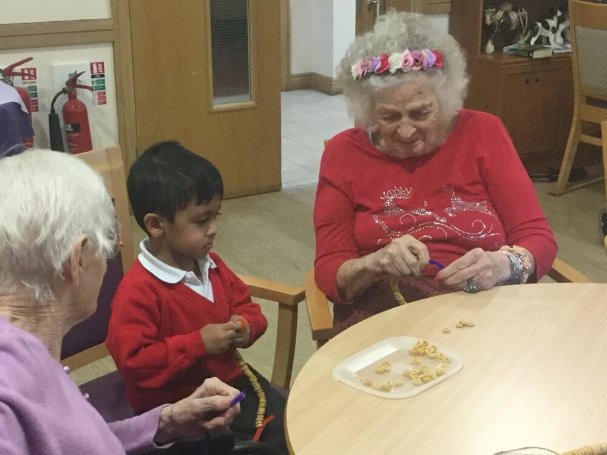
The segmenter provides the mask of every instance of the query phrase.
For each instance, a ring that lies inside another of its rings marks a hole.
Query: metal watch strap
[[[523,281],[524,273],[523,265],[523,261],[520,254],[511,251],[505,250],[500,250],[500,252],[504,254],[509,259],[511,267],[511,277],[504,284],[520,284],[525,282],[526,280]]]

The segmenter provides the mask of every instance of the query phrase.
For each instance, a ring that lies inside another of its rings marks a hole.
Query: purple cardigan
[[[0,454],[7,455],[60,455],[95,455],[120,454],[151,450],[154,446],[152,440],[157,430],[160,407],[141,415],[107,425],[97,412],[87,401],[61,365],[51,357],[43,344],[31,334],[15,327],[0,316]]]

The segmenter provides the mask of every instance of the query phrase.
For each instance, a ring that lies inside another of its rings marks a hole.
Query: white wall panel
[[[1,0],[1,5],[0,24],[21,23],[55,21],[85,19],[98,19],[111,17],[110,0]]]

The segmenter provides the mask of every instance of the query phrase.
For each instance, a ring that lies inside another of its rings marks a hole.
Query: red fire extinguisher
[[[66,89],[68,100],[64,105],[62,111],[68,146],[70,152],[76,154],[92,150],[92,142],[88,115],[86,106],[82,101],[77,98],[77,89],[85,89],[93,91],[92,87],[86,85],[78,84],[77,80],[84,72],[73,73],[66,82]]]
[[[0,70],[2,76],[2,80],[15,88],[19,94],[28,112],[30,128],[32,124],[31,115],[31,106],[29,93],[27,89],[18,86],[14,87],[13,79],[14,76],[23,76],[22,71],[15,71],[16,68],[34,59],[33,57],[29,57],[12,64]],[[33,146],[33,137],[27,137],[23,139],[23,145],[26,149]]]

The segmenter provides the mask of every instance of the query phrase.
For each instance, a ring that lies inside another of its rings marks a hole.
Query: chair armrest
[[[547,274],[548,276],[557,282],[565,283],[578,282],[592,282],[589,278],[582,273],[578,271],[570,265],[560,259],[556,258],[551,268]]]
[[[75,354],[71,356],[61,360],[62,364],[69,367],[72,371],[78,369],[104,357],[110,355],[108,350],[104,342],[96,345]]]
[[[295,306],[305,298],[304,288],[291,286],[283,283],[263,279],[256,277],[238,274],[239,278],[246,284],[253,296],[273,301],[287,305]]]
[[[277,331],[275,353],[271,382],[287,390],[290,386],[294,356],[297,330],[298,303],[304,300],[305,293],[303,288],[263,279],[239,274],[240,279],[248,286],[252,296],[279,303],[277,323]]]
[[[325,294],[319,289],[314,277],[314,267],[306,273],[304,281],[304,287],[306,295],[306,301],[308,314],[312,333],[312,337],[317,343],[319,347],[327,341],[333,335],[333,321],[328,301]]]

